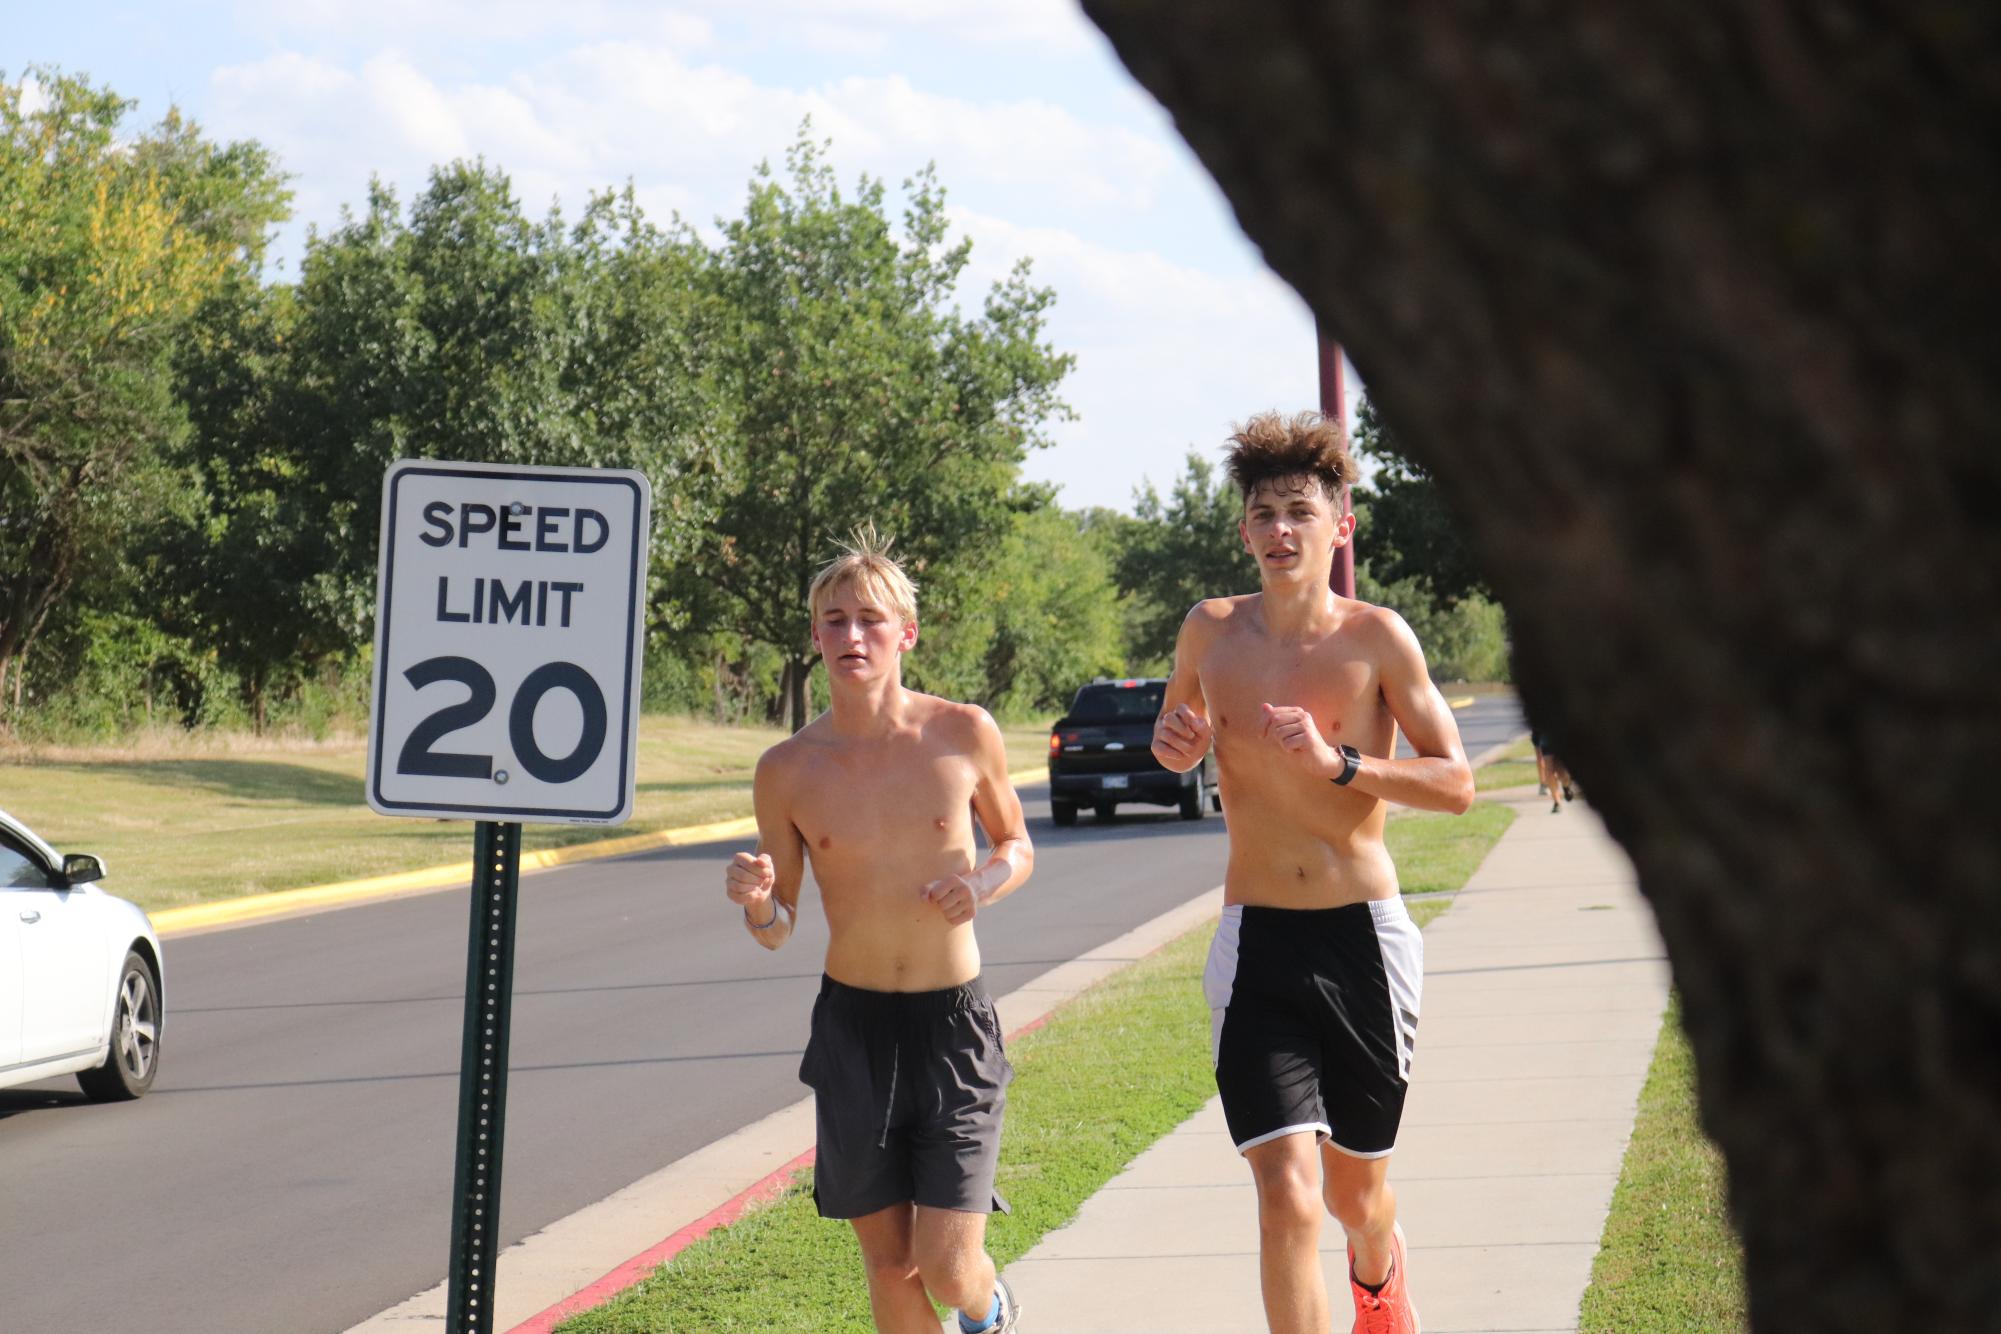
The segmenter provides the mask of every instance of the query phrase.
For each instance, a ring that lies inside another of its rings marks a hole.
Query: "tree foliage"
[[[1135,492],[1135,521],[1123,529],[1117,561],[1118,586],[1133,597],[1129,670],[1162,672],[1171,664],[1176,635],[1191,606],[1203,599],[1255,590],[1257,571],[1244,549],[1238,529],[1244,507],[1228,477],[1193,450],[1186,458],[1186,469],[1164,500],[1150,480]]]
[[[1448,607],[1469,596],[1491,600],[1493,594],[1425,464],[1411,456],[1366,396],[1357,410],[1353,446],[1373,467],[1366,484],[1356,488],[1352,497],[1357,510],[1367,510],[1367,540],[1359,550],[1377,579],[1387,585],[1421,577],[1428,585],[1433,599]]]
[[[230,693],[260,728],[277,700],[353,698],[339,674],[365,660],[372,622],[381,477],[398,457],[638,468],[655,486],[650,696],[732,717],[776,696],[803,722],[809,677],[805,584],[849,529],[867,520],[892,533],[921,586],[927,652],[912,660],[912,681],[1009,710],[1037,709],[1119,658],[1119,609],[1099,524],[1050,509],[1047,489],[1022,484],[1019,465],[1065,408],[1056,390],[1070,364],[1042,334],[1053,294],[1020,266],[968,310],[959,299],[970,243],[949,236],[942,188],[928,169],[910,181],[897,219],[878,180],[842,190],[821,146],[802,130],[781,177],[760,168],[743,212],[710,241],[677,220],[662,229],[642,215],[631,187],[594,196],[576,220],[525,214],[505,174],[481,160],[442,165],[408,204],[379,182],[330,231],[310,235],[296,282],[264,282],[262,248],[287,199],[270,156],[254,144],[215,145],[175,113],[139,139],[120,139],[125,102],[75,80],[43,75],[0,93],[0,575],[0,682],[68,593],[34,669],[81,697],[58,712],[88,727],[162,711],[190,723],[215,717]]]
[[[119,580],[127,551],[178,491],[163,453],[185,427],[185,416],[173,390],[169,355],[197,309],[224,285],[256,272],[268,228],[286,215],[289,197],[269,155],[255,144],[213,145],[176,112],[134,139],[120,139],[130,102],[72,77],[32,68],[15,83],[0,76],[0,534],[0,687],[11,668],[18,698],[22,657],[73,588],[94,578]]]
[[[175,568],[191,630],[218,646],[252,697],[366,641],[372,616],[381,477],[400,456],[640,469],[655,484],[654,567],[672,567],[688,553],[710,512],[716,467],[710,401],[690,360],[688,295],[694,260],[686,245],[648,225],[629,192],[597,196],[573,228],[554,213],[537,223],[524,216],[505,175],[479,161],[440,167],[406,213],[386,186],[373,186],[365,213],[310,241],[297,289],[236,287],[211,302],[179,369],[196,427],[189,460],[203,479],[204,511]]]
[[[909,181],[900,230],[887,215],[883,183],[864,177],[852,194],[843,192],[821,146],[804,129],[787,154],[785,178],[759,167],[742,216],[728,221],[696,271],[703,300],[697,319],[704,369],[731,408],[725,486],[709,542],[692,554],[662,598],[670,610],[728,627],[783,654],[792,726],[805,722],[808,668],[806,593],[812,574],[835,554],[835,542],[866,519],[897,538],[898,551],[924,589],[919,619],[943,629],[964,613],[1015,514],[1037,507],[1043,497],[1018,482],[1019,466],[1044,441],[1043,422],[1066,412],[1056,388],[1072,362],[1042,340],[1052,291],[1032,284],[1025,263],[989,292],[977,316],[952,304],[971,244],[950,239],[943,190],[928,169]]]
[[[1126,656],[1120,600],[1113,579],[1113,554],[1103,539],[1104,526],[1088,516],[1050,507],[1014,514],[992,560],[982,563],[976,587],[959,601],[958,612],[940,631],[927,636],[911,664],[912,680],[941,693],[978,702],[1002,716],[1021,717],[1062,709],[1081,681],[1122,671]]]

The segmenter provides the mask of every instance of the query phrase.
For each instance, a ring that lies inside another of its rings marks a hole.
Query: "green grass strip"
[[[1670,1000],[1588,1288],[1581,1304],[1580,1334],[1688,1334],[1692,1331],[1746,1331],[1748,1327],[1740,1245],[1727,1218],[1725,1162],[1698,1124],[1693,1056],[1682,1028],[1678,998]]]
[[[1397,869],[1401,889],[1406,895],[1454,891],[1462,887],[1484,856],[1516,817],[1511,807],[1481,801],[1463,816],[1416,812],[1398,813],[1386,823],[1385,842]]]
[[[1512,787],[1537,784],[1540,780],[1533,760],[1504,759],[1493,762],[1476,771],[1475,778],[1476,791],[1483,792]]]
[[[1076,1216],[1080,1206],[1142,1152],[1199,1110],[1215,1091],[1209,1060],[1209,1018],[1199,981],[1213,927],[1204,925],[1087,990],[1010,1048],[1017,1074],[1010,1088],[997,1185],[1014,1210],[989,1221],[988,1251],[1003,1268]],[[559,1325],[560,1334],[693,1334],[712,1331],[815,1330],[868,1334],[873,1329],[860,1256],[851,1228],[816,1217],[807,1172],[782,1197],[692,1245],[630,1290]],[[1404,814],[1388,823],[1387,841],[1411,891],[1461,888],[1512,819],[1511,809],[1482,805],[1463,817]],[[1410,905],[1422,923],[1437,915],[1449,901],[1435,900]]]

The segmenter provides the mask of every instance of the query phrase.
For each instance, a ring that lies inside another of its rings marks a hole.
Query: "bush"
[[[250,730],[254,722],[239,678],[185,638],[165,632],[149,620],[122,613],[87,611],[40,638],[27,664],[21,709],[9,713],[12,733],[19,741],[80,744],[116,742],[142,732],[166,729],[227,731]],[[275,690],[267,706],[265,732],[324,739],[337,734],[366,734],[371,693],[370,648],[349,658],[328,663],[310,675]]]
[[[1365,563],[1357,568],[1357,595],[1363,600],[1392,608],[1405,618],[1422,645],[1434,680],[1504,682],[1510,680],[1508,635],[1505,613],[1498,604],[1479,594],[1469,594],[1447,604],[1436,597],[1428,578],[1415,575],[1386,584],[1377,581]]]

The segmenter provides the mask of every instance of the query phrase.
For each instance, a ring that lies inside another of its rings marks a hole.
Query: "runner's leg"
[[[913,1207],[907,1200],[851,1221],[863,1255],[873,1317],[879,1334],[937,1334],[938,1324],[921,1279],[913,1245]]]
[[[1325,1334],[1329,1327],[1329,1302],[1318,1250],[1322,1221],[1319,1172],[1315,1151],[1316,1133],[1304,1132],[1281,1136],[1245,1150],[1258,1191],[1261,1285],[1268,1324],[1273,1334]]]
[[[915,1208],[914,1253],[924,1287],[941,1303],[957,1308],[975,1323],[986,1319],[995,1293],[995,1267],[983,1248],[987,1214],[919,1205]]]
[[[1387,1276],[1390,1265],[1391,1228],[1395,1222],[1395,1196],[1386,1179],[1389,1157],[1363,1159],[1344,1152],[1330,1144],[1323,1145],[1321,1155],[1324,1175],[1324,1198],[1328,1211],[1340,1222],[1354,1251],[1354,1277],[1368,1286],[1380,1285]]]

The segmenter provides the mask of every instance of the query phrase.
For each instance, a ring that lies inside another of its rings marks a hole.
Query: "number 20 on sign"
[[[401,460],[386,474],[383,497],[374,691],[367,790],[370,806],[386,815],[520,822],[618,824],[629,818],[633,799],[637,701],[643,644],[650,491],[645,475],[632,471]]]

